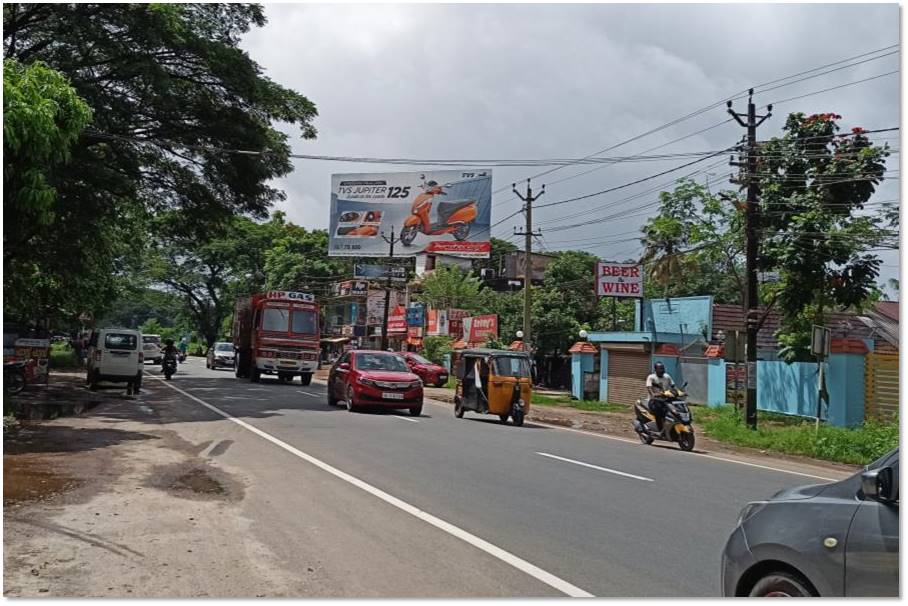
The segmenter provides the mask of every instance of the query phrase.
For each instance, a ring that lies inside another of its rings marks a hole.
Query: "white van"
[[[93,331],[89,342],[87,368],[87,383],[91,389],[96,389],[100,381],[127,382],[127,391],[138,391],[141,387],[144,359],[141,334],[138,330],[118,328],[106,328]]]
[[[161,345],[161,339],[160,335],[152,334],[143,334],[142,337],[144,357],[146,361],[150,360],[156,364],[160,364],[163,357]]]

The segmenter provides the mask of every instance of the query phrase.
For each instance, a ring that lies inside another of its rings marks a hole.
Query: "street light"
[[[589,334],[585,329],[581,329],[579,332],[579,337],[584,340],[586,340]]]
[[[523,331],[522,330],[518,330],[516,333],[516,337],[519,339],[522,339],[524,335]]]

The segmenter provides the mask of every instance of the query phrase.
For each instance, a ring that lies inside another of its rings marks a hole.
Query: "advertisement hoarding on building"
[[[498,337],[498,315],[484,315],[482,316],[468,317],[463,319],[463,327],[464,339],[470,343],[482,343],[494,338]]]
[[[389,257],[389,246],[381,234],[390,237],[392,227],[399,240],[395,245],[394,256],[412,256],[423,252],[468,257],[489,257],[490,247],[491,192],[492,174],[488,169],[457,170],[416,172],[339,174],[332,175],[331,204],[329,227],[329,256]]]
[[[395,265],[367,264],[358,263],[354,265],[354,278],[370,280],[386,280],[390,274],[391,281],[406,281],[406,270],[405,266]]]
[[[392,307],[392,311],[389,313],[388,322],[388,333],[405,333],[407,330],[406,309],[402,306]]]
[[[637,298],[643,298],[643,266],[638,264],[614,263],[601,261],[597,263],[596,276],[596,291],[598,296],[603,296]]]

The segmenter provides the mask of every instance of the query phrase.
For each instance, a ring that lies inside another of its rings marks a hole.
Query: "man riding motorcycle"
[[[164,361],[170,356],[176,359],[178,355],[179,351],[174,345],[174,339],[165,339],[165,346],[162,351],[162,366],[163,368]]]
[[[646,385],[649,396],[648,408],[655,414],[657,427],[660,433],[663,429],[663,423],[665,415],[665,403],[663,392],[676,387],[672,378],[669,374],[665,372],[664,363],[658,362],[654,365],[654,373],[650,374],[646,379]]]

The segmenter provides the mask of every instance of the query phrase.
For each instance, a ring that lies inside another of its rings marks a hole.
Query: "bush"
[[[813,420],[804,418],[777,419],[778,415],[760,414],[761,420],[756,431],[748,429],[741,416],[732,405],[700,412],[694,411],[694,418],[700,420],[708,435],[718,440],[738,445],[846,463],[865,465],[882,456],[897,446],[899,441],[899,428],[897,419],[885,423],[869,420],[858,428],[841,428],[821,424],[819,432],[815,432]]]
[[[422,353],[429,360],[437,364],[443,364],[445,354],[452,352],[453,338],[442,336],[432,336],[424,338],[424,349]]]
[[[82,368],[74,350],[69,343],[59,342],[52,344],[50,353],[49,368],[53,369],[76,368]]]

